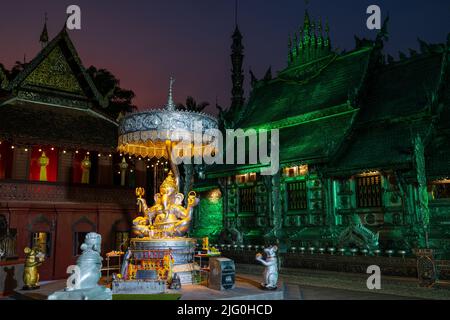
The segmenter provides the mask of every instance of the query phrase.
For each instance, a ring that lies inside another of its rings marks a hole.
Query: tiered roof
[[[410,168],[413,162],[413,138],[418,135],[427,140],[432,139],[431,133],[433,113],[430,107],[430,96],[436,89],[440,80],[443,56],[440,52],[432,54],[427,54],[380,67],[372,74],[370,84],[363,99],[359,116],[352,130],[351,134],[331,164],[331,170],[337,172],[355,172],[363,170],[395,169]]]
[[[443,127],[450,128],[449,124],[440,119],[441,128],[436,130],[436,113],[438,108],[443,115],[450,108],[450,104],[442,100],[443,93],[448,92],[448,61],[449,45],[429,45],[421,54],[415,53],[410,57],[400,61],[385,63],[383,52],[383,40],[388,36],[386,23],[375,41],[357,39],[357,47],[353,52],[339,53],[324,45],[330,43],[328,28],[326,37],[315,30],[307,12],[301,36],[294,44],[290,41],[288,68],[278,73],[277,78],[260,80],[255,83],[248,104],[242,109],[235,128],[252,129],[280,129],[280,161],[282,167],[303,164],[322,164],[325,171],[332,175],[346,175],[368,170],[413,168],[413,138],[418,135],[422,136],[431,152],[431,143],[437,132],[441,132],[441,138],[450,144],[449,135],[443,136]],[[259,166],[218,165],[208,168],[209,178],[259,170]],[[443,168],[448,162],[432,155],[434,163],[429,166]]]
[[[45,43],[41,41],[44,47],[34,59],[10,82],[3,81],[3,90],[0,97],[0,140],[9,140],[13,143],[19,145],[39,144],[79,148],[89,148],[100,151],[114,150],[116,146],[117,131],[118,123],[105,114],[103,110],[108,104],[108,99],[102,96],[87,73],[65,28],[49,43]]]

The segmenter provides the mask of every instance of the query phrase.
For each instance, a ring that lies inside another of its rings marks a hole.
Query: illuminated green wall
[[[213,190],[200,193],[200,198],[201,200],[195,212],[192,235],[193,237],[198,238],[208,237],[212,240],[216,240],[222,230],[223,226],[222,218],[223,202],[221,194],[217,188]]]

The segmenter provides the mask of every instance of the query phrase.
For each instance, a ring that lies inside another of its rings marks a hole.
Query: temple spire
[[[309,31],[310,23],[310,19],[309,14],[307,8],[305,11],[304,23],[304,27],[302,28],[306,31]]]
[[[170,77],[169,91],[168,98],[168,102],[165,109],[168,111],[175,111],[176,109],[176,107],[173,98],[173,85],[175,81],[176,80],[172,77]]]
[[[322,19],[319,18],[318,25],[317,45],[317,47],[320,49],[322,49],[323,45],[323,40],[324,42],[323,35],[323,30]]]
[[[242,35],[237,24],[236,24],[234,32],[232,36],[232,40],[233,40],[231,49],[232,49],[231,59],[232,63],[232,98],[230,110],[234,110],[239,109],[244,105],[244,91],[243,87],[244,79],[243,67],[244,53],[244,47],[242,43],[243,36]],[[237,6],[237,0],[236,3]]]
[[[293,45],[291,35],[289,35],[288,44],[288,62],[290,65],[293,61]]]
[[[321,58],[329,55],[331,50],[328,19],[324,28],[321,18],[314,20],[310,17],[308,10],[306,8],[305,12],[303,24],[299,31],[298,38],[296,33],[292,44],[292,37],[289,41],[289,65],[301,65]]]
[[[48,32],[47,27],[47,22],[48,20],[47,13],[45,13],[45,19],[44,26],[42,32],[40,36],[40,40],[39,41],[41,44],[42,48],[43,48],[48,44],[49,40]]]
[[[235,25],[237,29],[238,23],[238,0],[235,0]]]
[[[325,48],[326,46],[329,50],[331,48],[330,31],[330,29],[328,20],[327,18],[325,30],[326,34],[325,43]]]

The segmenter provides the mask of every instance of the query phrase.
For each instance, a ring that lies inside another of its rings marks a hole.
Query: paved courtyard
[[[382,290],[369,290],[366,286],[367,276],[363,274],[353,274],[312,270],[298,269],[282,269],[280,275],[280,283],[283,283],[284,299],[289,300],[415,300],[419,299],[450,300],[450,293],[449,286],[444,284],[439,287],[429,288],[420,288],[416,279],[408,278],[386,277],[382,277]],[[237,264],[237,281],[246,282],[256,288],[257,288],[262,277],[263,267],[254,265]],[[47,291],[52,292],[61,289],[64,285],[64,280],[51,283],[47,283],[45,287]],[[35,296],[38,300],[43,298]],[[10,297],[5,299],[15,299]]]
[[[450,300],[450,286],[447,284],[442,284],[433,288],[419,288],[417,279],[382,276],[381,281],[382,290],[369,290],[366,285],[367,280],[369,275],[344,273],[301,269],[285,269],[281,269],[280,280],[284,282],[286,286],[286,299],[299,300],[402,300],[416,299]],[[254,265],[237,264],[237,268],[238,272],[241,276],[259,281],[263,271],[263,267]]]

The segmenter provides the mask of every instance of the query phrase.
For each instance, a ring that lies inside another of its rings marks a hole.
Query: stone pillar
[[[62,151],[59,153],[58,162],[58,177],[57,181],[63,183],[71,183],[72,181],[72,175],[73,157],[73,153],[71,152],[65,151],[67,152]]]
[[[13,155],[12,176],[11,174],[12,179],[19,180],[29,180],[29,170],[31,155],[31,149],[28,149],[28,151],[25,151],[25,149],[16,147],[13,151]]]
[[[277,237],[282,228],[283,222],[281,203],[281,189],[280,191],[281,183],[281,171],[278,172],[278,173],[272,176],[272,207],[274,231],[274,235]]]
[[[141,159],[142,160],[136,160],[135,168],[136,172],[135,171],[136,183],[136,187],[142,187],[146,188],[147,184],[147,175],[146,173],[147,169],[145,161]]]
[[[325,178],[323,182],[324,194],[324,208],[326,215],[326,223],[327,227],[335,228],[338,224],[336,213],[336,208],[334,204],[335,203],[336,203],[335,191],[334,189],[335,185],[332,179],[330,178]]]
[[[113,163],[112,156],[107,155],[103,155],[99,158],[98,167],[98,184],[101,185],[112,185],[113,183]]]

